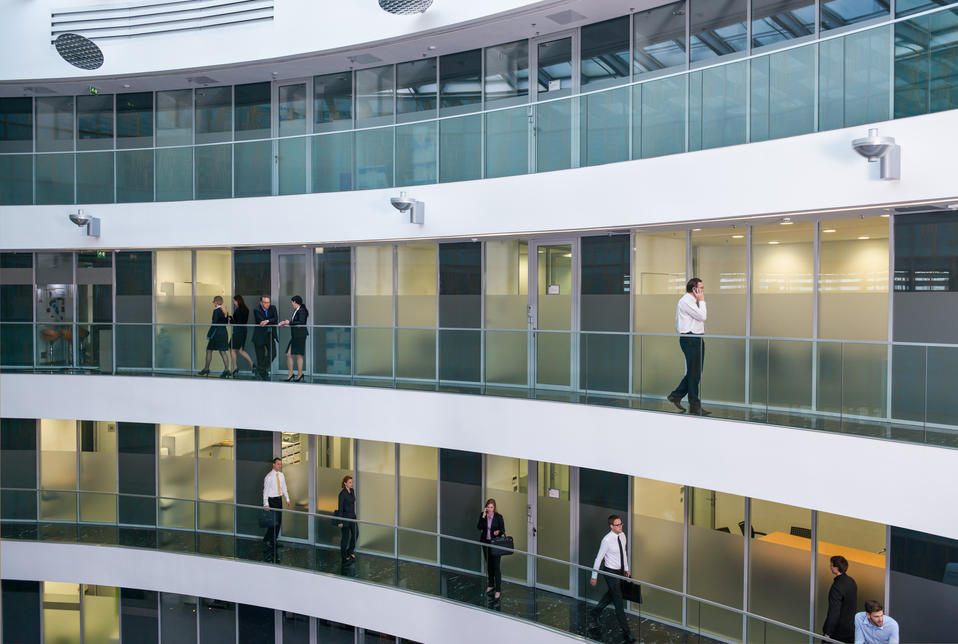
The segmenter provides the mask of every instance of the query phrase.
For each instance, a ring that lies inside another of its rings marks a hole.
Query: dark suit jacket
[[[336,512],[336,516],[351,519],[356,519],[356,502],[355,491],[350,492],[344,486],[339,493],[338,502],[338,507]]]
[[[212,325],[208,331],[207,336],[210,339],[215,338],[225,343],[227,339],[227,333],[226,328],[218,325],[226,325],[228,322],[228,317],[221,306],[213,309],[212,316],[211,321]]]
[[[493,536],[501,536],[505,533],[504,520],[501,514],[495,511],[492,522],[491,529]],[[485,512],[481,513],[477,524],[477,528],[480,532],[480,541],[487,543],[489,542],[485,535],[486,526],[487,522],[485,516]],[[494,534],[498,529],[499,535]]]
[[[822,633],[834,639],[844,642],[854,642],[855,635],[854,618],[857,608],[857,585],[853,578],[844,573],[835,577],[828,596],[828,609]]]
[[[296,340],[303,339],[308,335],[308,331],[306,327],[308,316],[308,311],[305,306],[301,306],[293,312],[289,319],[289,323],[291,334],[291,338]]]
[[[265,344],[271,340],[276,340],[275,329],[269,329],[268,326],[275,326],[278,322],[278,313],[275,305],[270,305],[267,311],[264,312],[261,306],[257,304],[253,311],[254,323],[258,326],[254,329],[253,338],[254,345],[260,345]],[[267,327],[260,327],[259,323],[265,320],[269,321]]]

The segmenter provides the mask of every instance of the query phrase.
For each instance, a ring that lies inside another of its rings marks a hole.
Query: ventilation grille
[[[398,15],[404,15],[419,14],[425,12],[431,5],[434,0],[379,0],[379,4],[382,9],[390,13]]]
[[[179,0],[164,2],[144,2],[119,6],[91,8],[77,10],[67,9],[53,12],[51,22],[51,42],[62,34],[69,33],[79,34],[91,40],[102,40],[201,30],[234,25],[273,21],[274,0]]]

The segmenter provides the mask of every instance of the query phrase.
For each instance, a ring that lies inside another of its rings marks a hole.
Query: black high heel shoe
[[[304,374],[300,374],[295,380],[295,382],[302,382],[304,378]]]
[[[239,369],[237,368],[231,371],[230,377],[234,378],[235,379],[237,375]]]
[[[198,375],[199,376],[208,376],[210,372],[208,371],[210,370],[205,368],[199,372]]]
[[[294,376],[290,375],[286,380],[286,382],[291,382],[294,380]]]
[[[220,378],[221,378],[225,379],[230,377],[232,375],[231,374],[230,370],[226,369],[221,373]]]

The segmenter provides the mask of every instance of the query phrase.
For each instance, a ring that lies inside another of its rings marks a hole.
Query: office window
[[[750,130],[749,137],[752,142],[798,135],[812,132],[814,128],[815,88],[817,81],[815,70],[815,44],[803,47],[790,49],[752,60],[750,71],[751,75]]]
[[[890,30],[891,26],[887,25],[820,42],[819,49],[819,131],[882,121],[890,118],[891,71],[889,63],[892,54]]]
[[[397,121],[402,122],[435,117],[437,104],[437,79],[438,59],[433,57],[420,60],[411,61],[397,64],[396,69],[396,101]]]
[[[950,641],[958,639],[958,628],[953,620],[946,618],[950,615],[949,608],[958,598],[958,567],[955,563],[958,559],[958,541],[917,531],[892,526],[891,531],[890,594],[889,603],[894,609],[893,615],[901,626],[903,640],[922,641]],[[866,598],[859,586],[859,600]],[[880,593],[875,598],[882,600]]]
[[[633,33],[633,73],[636,75],[686,64],[686,30],[685,25],[686,1],[677,2],[635,13]]]
[[[527,370],[528,282],[528,240],[490,240],[485,243],[486,284],[485,289],[485,324],[486,330],[485,363],[485,377],[487,381],[514,384],[527,384]]]
[[[159,593],[155,591],[120,588],[120,612],[121,638],[126,641],[133,641],[143,644],[159,644]]]
[[[156,367],[172,369],[191,369],[192,329],[188,324],[193,321],[193,288],[192,253],[188,250],[155,251],[155,309],[156,313],[155,340],[155,353]]]
[[[502,515],[507,529],[506,533],[512,536],[516,550],[528,551],[528,531],[517,527],[526,525],[528,520],[529,486],[528,460],[486,454],[485,481],[485,489],[488,496],[495,499],[497,511]],[[525,555],[516,553],[501,559],[503,579],[513,579],[521,583],[526,583],[528,559]]]
[[[207,334],[210,327],[199,325],[212,320],[214,308],[213,300],[217,295],[223,298],[222,311],[227,315],[231,315],[232,307],[231,278],[233,274],[232,262],[233,252],[229,250],[207,250],[197,249],[195,253],[195,278],[196,284],[193,301],[196,321],[198,325],[194,329],[195,361],[200,364],[205,364],[205,355],[208,342]],[[217,354],[210,368],[227,367],[222,362],[221,357]]]
[[[484,87],[486,104],[497,107],[527,102],[529,90],[529,68],[528,41],[522,40],[516,42],[485,48],[485,74]]]
[[[34,358],[34,335],[31,323],[34,317],[33,306],[34,292],[33,259],[32,253],[0,253],[0,312],[0,361],[3,365],[16,366],[32,366]]]
[[[237,644],[273,644],[275,640],[275,613],[274,609],[242,604],[236,604],[238,632]]]
[[[42,419],[39,424],[40,460],[40,487],[42,491],[40,501],[40,520],[77,521],[77,422],[72,420]]]
[[[193,90],[186,90],[156,91],[156,146],[169,146],[190,145],[193,141]]]
[[[813,34],[815,22],[815,2],[811,0],[752,0],[752,47],[758,47]]]
[[[117,491],[117,423],[106,421],[80,421],[79,422],[79,500],[80,522],[114,523],[116,519],[116,500],[114,495]]]
[[[689,150],[697,150],[745,143],[746,126],[747,78],[747,65],[744,61],[710,68],[692,73],[689,78]]]
[[[580,562],[593,562],[602,539],[610,530],[608,517],[613,514],[619,515],[623,523],[623,533],[629,536],[628,513],[629,477],[623,474],[583,468],[579,468],[578,543],[578,557]],[[580,597],[591,597],[589,582],[590,570],[577,569]],[[628,549],[634,549],[635,543],[627,543]],[[605,584],[604,580],[599,580],[599,584]]]
[[[310,640],[310,623],[312,618],[306,615],[282,611],[282,638],[283,644],[309,644]],[[336,641],[329,639],[325,639],[321,641],[325,641]]]
[[[196,597],[169,593],[160,593],[161,609],[161,644],[196,644],[197,638],[198,601]]]
[[[955,55],[954,40],[958,25],[953,10],[920,17],[895,24],[895,118],[940,111],[958,107],[958,83],[953,70]],[[896,5],[896,10],[901,13],[903,4],[900,0]]]
[[[229,428],[211,427],[199,427],[197,433],[198,450],[197,469],[197,498],[201,501],[199,505],[198,526],[200,530],[233,531],[233,508],[231,504],[235,502],[234,481],[234,430]]]
[[[684,541],[684,504],[685,488],[681,485],[637,477],[632,477],[632,494],[633,512],[631,526],[630,550],[632,559],[631,570],[634,577],[670,589],[681,591]],[[682,614],[682,597],[643,587],[643,612],[655,617],[681,624]]]
[[[356,71],[356,114],[357,126],[369,126],[393,123],[395,86],[394,75],[394,67],[389,65]]]
[[[33,185],[34,157],[30,154],[7,154],[0,157],[0,205],[33,205]],[[17,142],[11,142],[11,147]],[[4,143],[0,141],[0,148]],[[32,138],[29,143],[32,147]]]
[[[119,591],[117,587],[80,584],[80,603],[82,614],[82,642],[114,642],[120,628],[119,619]]]
[[[148,92],[116,94],[116,120],[117,148],[132,148],[151,147],[153,143],[154,116],[153,111],[153,92]]]
[[[580,66],[582,91],[589,91],[626,82],[630,77],[630,51],[629,16],[622,17],[588,25],[582,27],[580,47],[581,59]]]
[[[78,154],[76,164],[76,202],[82,204],[113,203],[115,198],[114,185],[114,155],[113,151]]]
[[[116,152],[116,203],[149,202],[154,201],[155,150],[130,150]]]
[[[404,377],[434,379],[435,375],[435,330],[436,323],[437,251],[435,242],[397,245],[397,282],[398,288],[396,301],[397,327],[420,327],[397,330],[397,376]]]
[[[443,182],[479,179],[482,175],[482,115],[468,115],[440,121],[439,146],[439,181]]]
[[[332,74],[314,76],[314,131],[318,132],[351,128],[353,113],[353,81],[352,72],[343,72]]]
[[[194,500],[196,492],[195,456],[195,430],[193,426],[162,424],[158,426],[159,436],[159,488],[158,511],[158,525],[165,527],[183,528],[191,530],[195,528],[195,505]]]
[[[114,96],[109,94],[86,96],[77,96],[76,100],[77,122],[77,150],[101,150],[113,148],[114,117]]]
[[[40,97],[35,99],[36,119],[36,152],[44,152],[70,151],[74,149],[74,98],[70,96]]]
[[[234,117],[235,139],[240,140],[267,138],[271,137],[271,84],[269,82],[235,85]]]
[[[214,599],[200,598],[198,602],[199,608],[199,642],[231,642],[236,641],[236,608],[237,604],[221,600]]]
[[[480,332],[461,329],[479,329],[481,321],[482,247],[480,242],[439,243],[439,324],[444,330],[440,331],[440,380],[478,381],[480,377]]]
[[[689,0],[691,13],[690,60],[695,62],[731,54],[745,50],[747,46],[747,24],[746,17],[748,0]]]
[[[0,153],[33,152],[33,99],[28,97],[0,98]]]
[[[152,364],[152,342],[153,330],[149,325],[153,318],[152,286],[153,282],[152,252],[147,251],[117,251],[116,256],[116,296],[115,301],[116,315],[117,351],[116,364],[118,368],[149,368]]]
[[[117,426],[118,491],[120,495],[118,501],[118,519],[120,523],[143,525],[155,525],[156,519],[155,513],[156,507],[154,500],[143,496],[151,497],[156,495],[156,455],[157,430],[155,424],[120,422]]]
[[[394,443],[365,440],[359,440],[358,447],[356,482],[356,495],[358,516],[359,520],[391,526],[395,524],[397,516],[396,501],[396,449]],[[394,555],[394,530],[389,527],[366,525],[360,525],[357,548],[370,550],[390,555]]]
[[[258,523],[262,502],[263,482],[271,468],[272,459],[280,454],[274,454],[274,433],[260,430],[236,429],[235,434],[236,447],[235,451],[236,461],[235,470],[236,492],[236,503],[240,505],[253,506],[253,508],[237,508],[237,530],[244,534],[262,536],[263,532]],[[288,532],[288,517],[284,517],[283,529],[284,533]],[[287,472],[287,487],[291,486]]]
[[[32,419],[23,419],[3,418],[0,422],[0,488],[4,488],[0,493],[0,518],[16,520],[37,520],[36,502],[36,492],[32,491],[37,488],[37,444],[36,421]],[[5,488],[24,488],[24,490],[14,490]]]
[[[440,115],[444,116],[481,110],[482,92],[482,49],[469,50],[439,57],[439,89]]]
[[[42,582],[5,579],[0,582],[2,590],[2,624],[4,639],[11,642],[40,642],[41,610],[41,592]]]
[[[629,328],[629,301],[631,288],[630,241],[629,234],[582,237],[581,243],[581,328],[583,332],[580,350],[581,368],[581,386],[590,390],[624,392],[628,390],[628,376],[629,336],[615,335],[609,332],[627,332]]]
[[[477,537],[476,522],[485,500],[482,496],[482,454],[448,449],[439,449],[440,507],[440,534],[458,537],[472,541]],[[440,540],[441,565],[461,568],[478,572],[482,570],[481,558],[481,549],[476,545],[460,541]],[[467,510],[475,507],[475,511]]]
[[[886,0],[822,0],[820,18],[822,31],[844,27],[865,21],[888,17],[890,2]]]
[[[231,141],[233,125],[232,121],[233,99],[231,85],[222,87],[207,87],[195,89],[195,101],[196,143],[214,143]]]
[[[433,532],[437,532],[438,492],[438,449],[433,447],[400,444],[399,449],[399,510],[398,525],[403,528]],[[399,555],[422,561],[435,562],[437,557],[437,541],[436,537],[409,531],[399,530]]]
[[[81,584],[41,581],[42,589],[43,620],[42,624],[43,642],[55,642],[67,644],[80,644],[83,640],[83,631],[81,627]]]

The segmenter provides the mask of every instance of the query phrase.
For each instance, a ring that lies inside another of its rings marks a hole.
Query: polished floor
[[[591,604],[585,600],[504,580],[500,600],[490,599],[485,593],[485,577],[481,573],[440,567],[432,563],[411,561],[380,554],[359,552],[354,562],[342,563],[338,549],[281,541],[280,548],[268,549],[261,539],[198,532],[60,523],[35,523],[3,522],[0,526],[0,537],[7,539],[126,546],[275,563],[280,565],[355,578],[360,580],[440,597],[534,622],[593,641],[614,643],[622,641],[622,635],[611,607],[607,608],[597,622],[590,620],[588,614]],[[632,633],[639,641],[669,644],[717,644],[717,641],[700,634],[653,620],[635,612],[628,614]]]

